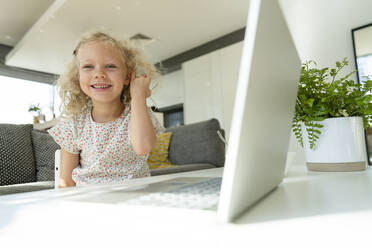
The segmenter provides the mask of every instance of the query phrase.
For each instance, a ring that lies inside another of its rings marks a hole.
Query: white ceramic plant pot
[[[363,127],[363,119],[360,117],[341,117],[339,118],[330,118],[318,123],[324,125],[313,149],[310,149],[307,133],[303,124],[302,125],[302,130],[306,160],[308,169],[318,171],[348,171],[365,170],[367,162],[366,155],[365,135]]]

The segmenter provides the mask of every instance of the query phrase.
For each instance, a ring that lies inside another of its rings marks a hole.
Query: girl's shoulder
[[[85,124],[89,121],[89,117],[90,111],[89,109],[86,109],[81,112],[73,116],[69,117],[61,117],[61,119],[59,123],[60,125],[67,126],[72,128],[79,129],[83,128]]]

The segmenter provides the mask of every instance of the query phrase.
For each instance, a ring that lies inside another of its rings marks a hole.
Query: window
[[[42,112],[46,117],[47,121],[52,119],[55,107],[54,95],[55,97],[55,90],[53,85],[14,78],[10,77],[0,76],[0,123],[24,124],[33,122],[33,114],[28,112],[28,109],[31,104],[39,104]]]
[[[359,77],[360,81],[361,82],[365,81],[365,76],[372,75],[372,54],[368,55],[360,57],[357,58],[358,70]]]

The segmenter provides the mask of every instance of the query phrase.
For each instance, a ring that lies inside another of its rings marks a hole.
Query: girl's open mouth
[[[112,87],[112,85],[104,84],[93,84],[95,85],[91,85],[91,88],[99,90],[104,90]]]

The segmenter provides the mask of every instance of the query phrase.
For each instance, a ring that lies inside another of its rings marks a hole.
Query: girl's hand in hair
[[[136,78],[136,73],[132,72],[130,84],[130,92],[132,100],[134,99],[138,99],[138,98],[146,100],[147,98],[151,96],[150,84],[152,79],[151,75],[145,75],[137,76]]]

